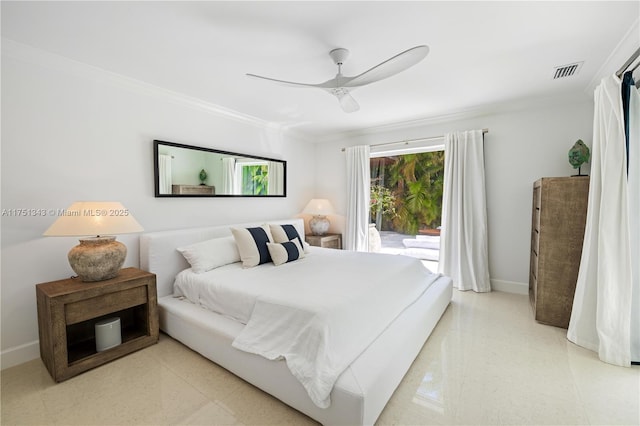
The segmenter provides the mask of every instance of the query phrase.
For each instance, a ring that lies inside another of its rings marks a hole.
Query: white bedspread
[[[256,298],[262,294],[268,287],[264,281],[274,273],[269,270],[276,268],[272,263],[265,264],[252,268],[243,268],[241,262],[237,262],[199,274],[193,273],[191,269],[184,270],[177,275],[174,285],[174,296],[181,296],[186,298],[190,301],[214,312],[221,314],[244,324],[248,322],[254,307]]]
[[[402,311],[420,297],[439,275],[430,273],[419,260],[409,257],[313,248],[312,253],[301,260],[276,267],[270,264],[248,269],[236,268],[230,265],[203,274],[182,285],[178,293],[210,309],[247,323],[233,343],[235,348],[273,359],[284,358],[293,375],[303,384],[314,404],[323,408],[330,406],[330,392],[339,376],[384,330]],[[196,281],[209,280],[211,284],[201,287]]]

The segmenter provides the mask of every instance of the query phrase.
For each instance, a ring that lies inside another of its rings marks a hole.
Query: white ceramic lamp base
[[[309,222],[310,229],[313,235],[321,236],[326,234],[329,229],[330,223],[326,216],[322,215],[314,215]]]

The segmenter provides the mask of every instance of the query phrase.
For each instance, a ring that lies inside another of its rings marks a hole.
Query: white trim
[[[498,291],[517,294],[525,295],[529,295],[529,287],[528,283],[515,282],[503,280],[491,279],[491,286],[494,291]]]
[[[39,341],[35,341],[10,348],[0,353],[0,369],[4,370],[5,369],[39,358],[40,354]]]

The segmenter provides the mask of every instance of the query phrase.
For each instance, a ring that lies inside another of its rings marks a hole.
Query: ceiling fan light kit
[[[342,109],[346,112],[355,112],[360,108],[357,102],[351,95],[349,89],[353,89],[385,79],[401,72],[413,66],[425,58],[429,52],[429,47],[425,45],[420,45],[404,51],[396,55],[360,74],[353,77],[347,77],[342,74],[342,66],[349,56],[349,50],[344,48],[337,48],[330,51],[329,55],[337,66],[338,71],[335,77],[322,83],[314,84],[301,83],[282,80],[251,74],[246,75],[250,77],[271,81],[276,83],[293,87],[320,88],[333,95],[337,98]]]

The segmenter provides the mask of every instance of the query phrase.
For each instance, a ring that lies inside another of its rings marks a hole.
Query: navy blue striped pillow
[[[304,251],[307,252],[305,245],[297,230],[295,226],[290,224],[278,225],[274,224],[270,224],[270,230],[273,237],[274,242],[278,243],[282,243],[297,239]]]
[[[303,258],[304,256],[304,252],[297,238],[292,240],[282,243],[268,243],[267,246],[273,262],[276,266]]]
[[[232,228],[231,230],[239,251],[243,266],[247,267],[251,267],[266,263],[271,262],[271,257],[268,249],[267,244],[272,242],[273,238],[270,232],[269,226],[264,225],[260,227],[250,228]]]

